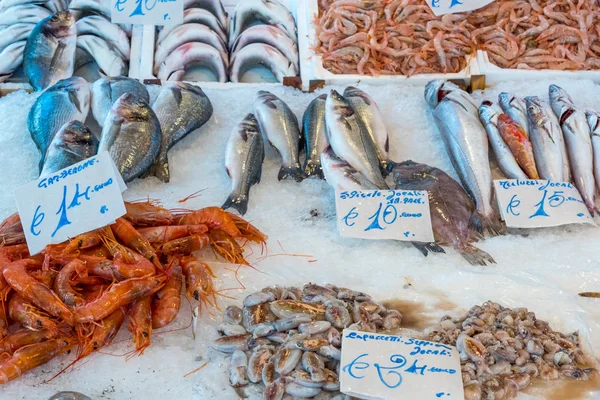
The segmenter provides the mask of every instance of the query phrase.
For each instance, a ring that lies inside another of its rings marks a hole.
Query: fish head
[[[61,129],[58,134],[62,139],[63,143],[67,145],[77,144],[86,145],[91,145],[97,143],[97,140],[88,127],[82,122],[77,120],[73,120],[65,124]]]
[[[326,112],[332,115],[336,115],[338,118],[351,117],[355,114],[355,110],[353,108],[345,98],[335,90],[331,90],[329,95],[326,101]]]
[[[238,132],[245,142],[247,140],[249,135],[256,135],[260,134],[258,122],[254,114],[250,113],[247,114],[239,125],[239,129]]]
[[[44,22],[44,26],[43,30],[45,34],[58,38],[62,38],[71,36],[76,35],[75,18],[69,11],[65,10],[57,13],[47,18]]]
[[[484,100],[480,106],[478,110],[480,118],[485,124],[490,123],[495,124],[499,113],[493,102],[488,100]]]
[[[411,160],[408,160],[403,162],[395,164],[393,168],[393,173],[394,181],[399,183],[404,182],[411,181],[418,177],[423,175],[432,170],[432,167],[425,164],[415,162]]]
[[[435,108],[440,101],[450,92],[456,90],[461,90],[455,83],[450,82],[443,79],[439,79],[430,81],[425,87],[425,91],[424,93],[425,99],[431,108]]]
[[[151,118],[151,110],[148,104],[142,99],[132,93],[125,93],[120,97],[113,106],[113,110],[117,116],[125,120],[147,120]]]
[[[569,94],[563,89],[560,87],[556,85],[553,84],[549,86],[549,95],[550,101],[551,103],[560,102],[567,103],[571,105],[573,104],[573,101]]]
[[[281,100],[278,97],[271,93],[267,91],[262,91],[262,90],[258,92],[256,97],[255,104],[263,104],[270,108],[275,109],[277,108],[276,102]]]
[[[359,98],[363,100],[365,104],[369,106],[373,103],[371,99],[367,93],[355,87],[351,86],[350,86],[345,89],[343,96],[347,98],[350,97]]]
[[[545,106],[543,102],[539,97],[533,96],[529,96],[525,98],[527,110],[528,120],[536,125],[537,125],[540,120],[545,119],[545,114],[544,110]]]
[[[71,102],[77,109],[81,113],[87,115],[90,103],[90,87],[88,82],[84,78],[78,77],[70,77],[72,78],[65,79],[58,82],[53,86],[46,90],[51,91],[61,91],[67,93]]]
[[[498,97],[498,101],[500,105],[503,109],[507,109],[511,107],[511,103],[514,97],[513,95],[507,92],[501,92]]]

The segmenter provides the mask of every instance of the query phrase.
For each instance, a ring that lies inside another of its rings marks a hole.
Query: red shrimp
[[[141,234],[152,243],[162,243],[173,240],[196,234],[202,234],[208,232],[208,226],[200,224],[202,225],[181,225],[163,226],[143,228],[137,229]]]
[[[76,361],[80,360],[93,352],[110,344],[120,329],[125,319],[125,311],[121,308],[117,308],[116,310],[103,319],[98,323],[93,325],[93,330],[89,339],[84,340],[81,351]]]
[[[236,240],[225,232],[219,229],[216,229],[209,232],[210,243],[214,251],[228,262],[236,264],[243,264],[250,265],[245,259],[243,255],[243,250],[236,241]]]
[[[10,299],[8,305],[8,309],[9,315],[12,320],[21,324],[24,328],[35,331],[47,330],[49,332],[54,336],[58,335],[58,324],[38,308],[28,303],[19,294],[13,294]]]
[[[181,294],[183,282],[182,269],[178,263],[175,263],[170,269],[170,275],[163,288],[158,291],[154,296],[152,304],[152,328],[155,329],[163,328],[172,322],[178,315],[181,304]]]
[[[124,217],[136,226],[145,226],[168,225],[172,224],[174,220],[174,215],[168,210],[160,206],[158,202],[149,200],[144,202],[125,202],[125,206],[127,212]]]
[[[265,243],[268,237],[259,230],[254,226],[240,216],[230,213],[228,213],[233,220],[235,224],[240,231],[242,237],[250,241],[257,243]]]
[[[87,268],[85,263],[79,259],[75,259],[62,268],[55,279],[53,287],[55,292],[64,303],[69,306],[78,306],[83,304],[84,300],[72,286],[70,281],[74,273],[79,277],[84,278],[88,276]]]
[[[69,244],[65,247],[64,251],[66,254],[70,253],[74,251],[86,249],[91,248],[101,243],[101,239],[97,232],[93,231],[93,232],[84,233],[70,240]]]
[[[232,237],[237,237],[241,234],[238,228],[228,212],[225,211],[218,207],[208,207],[202,209],[184,214],[177,222],[180,225],[195,225],[202,224],[207,225],[209,229],[220,229],[224,231]]]
[[[175,254],[179,254],[188,255],[203,248],[207,247],[210,243],[210,237],[206,234],[198,234],[182,238],[173,240],[165,243],[160,247],[160,251],[164,254],[170,255]]]
[[[139,299],[130,304],[128,315],[129,320],[128,329],[133,334],[133,341],[136,347],[136,354],[142,355],[144,351],[151,343],[151,338],[153,325],[152,320],[152,296],[146,296]]]
[[[9,333],[8,328],[8,324],[5,310],[3,305],[0,305],[0,341],[4,339]],[[0,351],[0,355],[2,353],[1,349]]]
[[[195,259],[194,257],[185,257],[182,261],[183,270],[186,280],[186,294],[189,299],[194,299],[200,301],[207,302],[208,297],[214,299],[212,304],[216,304],[215,288],[212,280],[216,277],[208,265]]]
[[[57,272],[53,270],[43,270],[39,269],[41,270],[35,270],[30,272],[30,276],[40,282],[49,287],[53,287],[53,284],[57,275]]]
[[[54,333],[49,330],[44,330],[34,331],[23,329],[7,336],[2,340],[0,342],[0,355],[5,354],[5,353],[11,355],[20,348],[46,340],[55,337]]]
[[[0,244],[9,245],[13,245],[25,243],[25,237],[24,233],[18,213],[15,213],[4,220],[0,226]]]
[[[154,249],[148,240],[136,230],[130,222],[123,218],[118,218],[115,224],[111,225],[111,228],[116,237],[124,243],[128,247],[140,253],[149,260],[157,267],[162,270],[158,257]]]
[[[114,257],[112,266],[117,277],[121,280],[137,277],[141,277],[154,275],[156,271],[155,266],[150,261],[140,254],[125,248],[124,251],[117,253]]]

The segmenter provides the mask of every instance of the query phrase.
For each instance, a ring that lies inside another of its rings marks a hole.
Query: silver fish
[[[550,103],[553,110],[558,118],[563,132],[563,136],[566,144],[573,175],[575,185],[579,191],[588,209],[592,215],[598,210],[595,204],[595,197],[596,191],[593,167],[593,151],[591,139],[591,131],[584,111],[576,107],[568,93],[563,89],[556,85],[550,85],[549,89]]]
[[[93,15],[82,18],[76,22],[77,31],[77,35],[84,35],[89,34],[98,36],[107,41],[125,60],[129,61],[131,51],[130,46],[130,40],[125,31],[102,16],[96,15]]]
[[[487,133],[489,141],[496,157],[499,166],[506,178],[511,179],[529,179],[518,164],[510,149],[506,144],[501,136],[497,126],[499,111],[491,101],[484,101],[479,108],[479,118]]]
[[[364,190],[373,190],[377,188],[365,177],[357,171],[345,161],[336,156],[330,148],[321,153],[321,165],[324,173],[324,177],[328,184],[336,191],[348,191],[348,192]]]
[[[126,75],[128,72],[128,64],[122,57],[119,52],[114,49],[108,42],[101,38],[96,36],[87,34],[88,35],[79,35],[77,38],[77,48],[81,49],[91,55],[98,66],[100,73],[109,77],[114,77]]]
[[[259,91],[254,102],[254,111],[260,127],[261,132],[265,135],[271,145],[282,157],[282,166],[278,175],[279,180],[290,178],[300,182],[303,178],[302,171],[299,160],[300,143],[301,139],[297,118],[284,101],[271,93],[266,91]]]
[[[226,150],[225,161],[226,171],[232,182],[232,189],[231,193],[223,205],[222,209],[235,208],[242,216],[246,213],[248,205],[249,193],[251,186],[260,182],[262,171],[262,164],[265,156],[263,139],[258,126],[258,122],[253,114],[248,114],[244,119],[233,131],[228,141]],[[269,294],[260,292],[264,296],[268,296]],[[276,299],[273,296],[271,301]]]
[[[509,93],[503,92],[498,97],[499,104],[503,111],[516,122],[519,124],[524,131],[527,137],[529,137],[529,126],[527,116],[527,107],[524,99],[520,97],[515,96]]]
[[[235,8],[230,31],[230,37],[229,42],[234,43],[237,38],[252,22],[259,21],[269,25],[278,25],[283,29],[292,40],[297,41],[297,33],[295,21],[290,11],[284,6],[276,0],[246,0],[239,3]]]
[[[21,4],[9,8],[3,11],[0,15],[0,26],[7,26],[19,23],[30,23],[35,24],[53,15],[49,10],[36,4]]]
[[[389,138],[382,114],[374,100],[365,92],[355,87],[350,86],[345,89],[343,95],[358,114],[362,120],[368,132],[376,146],[377,154],[382,168],[385,172],[388,168],[389,160]]]
[[[331,90],[326,102],[326,124],[329,143],[335,154],[347,162],[370,181],[374,185],[379,189],[384,189],[388,188],[380,169],[380,163],[377,154],[376,146],[368,132],[361,118],[348,101],[335,90]]]
[[[192,24],[192,23],[205,25],[211,29],[226,43],[228,39],[226,33],[225,35],[226,30],[212,13],[206,10],[197,8],[192,8],[184,10],[184,17],[183,24]],[[179,25],[169,25],[161,28],[156,41],[157,46]]]
[[[0,83],[10,78],[15,70],[16,70],[21,66],[23,61],[23,57],[26,41],[22,41],[16,42],[8,46],[0,52]]]
[[[143,174],[151,165],[158,155],[161,143],[161,130],[159,121],[154,112],[144,100],[131,93],[126,93],[117,100],[109,112],[103,127],[98,152],[108,151],[125,182],[129,182]]]
[[[322,179],[324,178],[323,171],[321,164],[321,155],[329,145],[327,137],[325,122],[325,107],[327,95],[323,94],[315,98],[308,106],[303,116],[302,129],[302,133],[304,141],[304,147],[306,151],[306,157],[303,168],[305,177],[317,176]]]
[[[41,176],[47,176],[93,156],[97,154],[98,141],[86,125],[80,121],[74,120],[65,124],[54,137],[47,150]]]
[[[253,43],[244,47],[234,54],[231,60],[230,73],[230,78],[232,82],[240,82],[244,74],[250,69],[256,66],[260,65],[269,69],[276,78],[278,82],[282,82],[285,77],[297,76],[298,71],[293,62],[289,60],[277,49],[269,45],[261,43]]]
[[[94,118],[101,128],[104,124],[105,120],[113,105],[119,97],[126,93],[132,93],[146,102],[150,103],[150,97],[145,86],[135,79],[121,76],[121,77],[102,78],[95,81],[92,87],[92,110]]]
[[[181,45],[192,42],[197,42],[206,44],[211,46],[218,50],[226,65],[229,65],[229,55],[225,44],[217,34],[207,26],[199,24],[184,24],[171,31],[156,47],[154,62],[154,74],[158,73],[160,66],[167,56]]]
[[[459,94],[463,92],[457,85],[451,82],[442,79],[430,81],[425,88],[425,100],[433,110],[443,98],[447,94],[456,90]],[[477,106],[473,100],[471,99],[472,102],[475,107]]]
[[[54,395],[47,400],[92,400],[91,398],[81,393],[72,391],[62,391],[64,392],[59,392]]]
[[[35,26],[34,24],[24,23],[19,23],[12,25],[8,26],[0,30],[0,51],[2,51],[8,47],[8,46],[17,42],[26,41]]]
[[[594,158],[594,171],[596,182],[597,189],[600,190],[600,114],[592,111],[587,111],[586,113],[591,132],[591,139],[593,148]]]
[[[181,80],[187,70],[196,66],[204,66],[211,70],[215,75],[218,82],[227,82],[227,65],[220,52],[215,48],[209,45],[202,43],[187,43],[180,46],[168,55],[159,67],[157,78],[162,80],[177,81]]]
[[[34,142],[41,153],[40,170],[42,169],[47,151],[49,146],[57,132],[68,122],[75,120],[83,122],[86,120],[89,110],[90,102],[90,91],[88,83],[82,78],[78,77],[73,77],[62,81],[49,88],[40,95],[30,110],[28,116],[28,128]]]
[[[45,89],[64,79],[71,77],[74,71],[74,60],[77,33],[74,22],[74,18],[67,10],[46,18],[38,23],[32,31],[27,41],[24,51],[24,71],[32,87],[37,91]]]
[[[211,118],[213,111],[212,104],[200,87],[182,82],[170,82],[163,85],[160,93],[152,106],[160,123],[162,134],[161,146],[158,158],[153,166],[153,174],[164,182],[169,182],[170,176],[169,172],[168,151],[178,142],[190,133],[204,125]]]
[[[77,20],[93,15],[101,16],[110,21],[111,19],[111,10],[100,1],[90,0],[72,0],[69,5],[69,9]],[[132,36],[133,25],[128,23],[118,23],[117,25],[130,37]]]
[[[231,53],[235,55],[239,50],[248,45],[254,43],[262,43],[270,45],[280,51],[289,61],[293,62],[297,70],[299,57],[297,44],[281,29],[276,26],[270,25],[256,25],[248,28],[242,32],[231,46]]]
[[[469,223],[480,232],[488,231],[491,235],[499,235],[503,229],[492,205],[492,176],[489,163],[487,134],[479,120],[478,113],[478,107],[469,94],[457,88],[450,87],[446,84],[438,86],[438,81],[432,81],[426,87],[426,95],[432,104],[431,86],[439,87],[436,95],[434,91],[433,99],[437,100],[437,104],[433,109],[434,120],[440,132],[450,159],[466,190],[476,204],[476,209]]]
[[[184,0],[184,9],[197,8],[206,10],[215,16],[219,21],[222,26],[227,30],[229,21],[228,19],[228,15],[225,10],[221,1],[222,0]]]

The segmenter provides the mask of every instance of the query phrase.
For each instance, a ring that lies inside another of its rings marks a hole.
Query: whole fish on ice
[[[228,39],[227,35],[225,34],[226,30],[212,13],[206,10],[198,8],[184,9],[184,17],[183,24],[198,24],[205,25],[218,34],[221,39],[226,43]],[[161,28],[156,41],[157,46],[179,25],[168,25]]]
[[[234,55],[240,50],[250,44],[257,43],[261,43],[269,45],[280,51],[287,59],[293,63],[296,69],[298,69],[298,64],[299,56],[297,44],[281,29],[276,26],[268,25],[256,25],[248,28],[242,32],[231,46],[231,54]]]
[[[145,86],[136,79],[122,76],[117,77],[109,77],[96,80],[92,86],[92,110],[94,118],[100,127],[103,126],[107,116],[115,102],[125,93],[132,93],[132,94],[148,103],[150,102],[150,96]]]
[[[371,182],[348,163],[335,155],[335,154],[330,147],[320,154],[320,162],[322,166],[324,177],[327,183],[336,191],[346,191],[350,192],[354,191],[371,190],[377,189]]]
[[[297,41],[296,23],[290,11],[284,6],[276,0],[244,0],[237,5],[234,11],[233,17],[230,29],[230,36],[229,43],[233,44],[239,35],[252,23],[256,21],[262,22],[268,25],[273,25],[280,26],[292,40]]]
[[[527,113],[527,108],[526,103],[524,99],[506,92],[502,92],[498,97],[498,99],[500,106],[504,112],[506,114],[514,120],[523,130],[526,136],[529,137],[529,127]]]
[[[501,114],[498,119],[498,128],[501,136],[514,155],[518,163],[530,179],[539,179],[539,176],[535,162],[532,145],[521,126],[509,116],[506,114]]]
[[[86,125],[82,121],[73,120],[65,124],[58,132],[50,144],[46,155],[45,162],[40,176],[47,176],[93,156],[97,154],[98,141]]]
[[[302,122],[302,133],[306,155],[303,169],[305,178],[313,176],[324,178],[321,162],[321,155],[329,145],[327,138],[325,122],[325,107],[327,96],[328,95],[324,94],[314,98],[305,111]]]
[[[158,71],[157,78],[163,80],[176,81],[180,81],[188,69],[198,66],[206,67],[214,73],[218,82],[226,82],[228,77],[227,72],[227,64],[218,49],[203,43],[187,43],[180,46],[168,55],[160,65]]]
[[[282,82],[285,77],[295,76],[299,73],[294,62],[291,61],[278,50],[274,47],[267,44],[259,43],[252,43],[242,48],[235,53],[231,60],[230,73],[231,82],[240,82],[244,74],[250,69],[257,66],[262,66],[270,70],[278,82]]]
[[[600,114],[592,111],[587,111],[586,113],[591,133],[591,139],[593,148],[594,158],[594,172],[596,183],[597,190],[600,190]]]

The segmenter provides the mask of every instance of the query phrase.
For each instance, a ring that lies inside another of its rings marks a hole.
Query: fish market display
[[[320,163],[322,167],[324,178],[331,187],[337,191],[346,191],[375,190],[376,188],[371,182],[345,161],[335,155],[331,148],[329,148],[320,154]]]
[[[323,94],[315,98],[309,105],[305,111],[302,122],[302,134],[306,156],[303,168],[305,178],[306,177],[316,176],[320,178],[324,178],[321,162],[321,154],[326,150],[329,145],[327,137],[325,122],[325,107],[327,95]]]
[[[121,76],[116,77],[104,77],[94,82],[91,88],[92,94],[92,111],[94,118],[100,127],[102,127],[110,110],[119,97],[126,93],[130,93],[150,104],[150,97],[145,86],[135,79]]]
[[[579,332],[568,335],[552,330],[549,323],[538,318],[526,308],[506,308],[496,303],[489,301],[479,306],[473,306],[465,316],[459,318],[443,317],[439,325],[429,336],[430,340],[457,347],[460,354],[465,398],[469,400],[498,399],[512,399],[522,390],[528,387],[537,380],[551,381],[560,379],[585,380],[591,379],[597,373],[595,360],[584,353],[580,345]]]
[[[530,179],[539,179],[539,177],[535,163],[532,147],[532,145],[525,133],[518,123],[506,114],[500,114],[498,120],[498,128],[502,137],[514,155],[517,162]]]
[[[525,133],[526,136],[529,137],[529,127],[527,115],[527,107],[524,99],[513,95],[506,92],[502,92],[498,97],[499,104],[503,111],[513,120],[518,123]]]
[[[212,343],[212,349],[231,355],[228,370],[230,384],[240,394],[247,385],[263,384],[265,399],[281,399],[285,394],[303,398],[313,398],[323,392],[333,398],[337,395],[341,397],[339,379],[342,337],[340,332],[345,328],[368,332],[395,331],[401,326],[402,314],[373,301],[368,294],[332,285],[321,286],[307,283],[302,289],[295,287],[269,287],[245,297],[242,308],[230,305],[224,312],[224,321],[217,327],[221,337]]]
[[[233,14],[230,30],[230,37],[229,42],[233,44],[240,35],[254,22],[261,22],[268,25],[277,26],[285,32],[289,38],[296,42],[297,40],[297,31],[295,21],[290,11],[277,0],[248,0],[239,3]]]
[[[184,10],[184,17],[183,24],[198,24],[206,26],[216,33],[224,43],[227,43],[228,37],[227,33],[228,31],[226,27],[222,25],[220,21],[210,12],[201,8],[188,8]],[[157,45],[161,43],[177,26],[170,26],[161,27],[157,37]]]
[[[178,47],[165,58],[158,70],[157,78],[162,80],[177,81],[181,80],[189,68],[200,66],[207,68],[214,73],[218,82],[227,82],[228,78],[227,65],[218,49],[207,44],[196,42],[190,42],[182,45]]]
[[[49,146],[47,151],[43,168],[40,176],[47,176],[93,156],[97,154],[98,141],[86,125],[76,119],[67,123],[57,132]]]
[[[243,75],[251,68],[261,65],[269,69],[279,82],[283,82],[284,78],[290,76],[296,76],[298,72],[293,62],[288,59],[275,48],[267,44],[259,43],[252,43],[242,48],[233,55],[231,60],[230,75],[231,82],[240,82]]]
[[[112,225],[80,235],[65,243],[47,246],[40,255],[30,256],[21,231],[11,228],[20,219],[16,214],[0,225],[0,238],[13,237],[12,245],[0,246],[0,290],[4,294],[0,306],[0,385],[9,382],[77,346],[76,358],[69,366],[110,344],[127,319],[136,355],[141,355],[151,342],[152,330],[166,327],[177,317],[181,305],[180,296],[183,288],[191,301],[215,305],[216,294],[212,282],[215,277],[209,267],[190,253],[209,246],[228,262],[245,263],[243,249],[236,241],[264,243],[266,237],[246,221],[215,207],[174,213],[153,202],[126,203],[127,213]],[[52,398],[88,398],[74,393]],[[6,331],[8,316],[18,330]]]

